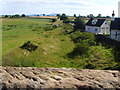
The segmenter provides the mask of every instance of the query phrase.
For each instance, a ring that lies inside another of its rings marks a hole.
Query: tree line
[[[26,15],[25,14],[19,15],[20,14],[16,14],[14,15],[2,15],[2,18],[15,18],[26,17]]]
[[[99,14],[96,16],[92,14],[90,14],[86,16],[82,16],[79,14],[78,16],[75,14],[72,16],[70,17],[79,17],[90,18],[112,18],[109,16],[102,16],[102,14]],[[24,14],[20,15],[18,14],[14,14],[16,15],[2,15],[3,18],[16,18],[25,17],[28,16]],[[66,14],[63,13],[62,15],[58,14],[55,16],[60,17],[61,17],[61,20],[65,18],[67,19]],[[42,14],[42,16],[49,16],[51,15]],[[34,15],[37,16],[41,16],[39,15]]]

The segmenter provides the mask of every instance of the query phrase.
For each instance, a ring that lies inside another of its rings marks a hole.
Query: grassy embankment
[[[75,39],[80,35],[84,37],[83,33],[81,32],[78,33],[78,35],[77,37],[76,33],[70,34],[66,34],[65,29],[70,30],[72,30],[72,27],[67,25],[63,25],[60,20],[54,23],[53,23],[48,19],[37,19],[31,18],[33,19],[28,18],[30,19],[3,19],[3,32],[2,30],[3,38],[3,61],[3,66],[20,66],[27,67],[25,66],[36,67],[57,67],[78,68],[82,68],[101,69],[113,69],[113,67],[117,65],[117,62],[115,62],[113,53],[112,48],[105,48],[104,46],[98,45],[88,45],[87,42],[88,41],[92,39],[90,37],[83,39],[80,39],[81,42],[74,42]],[[19,48],[21,46],[28,41],[30,41],[38,46],[38,49],[32,52]],[[53,29],[53,24],[61,24],[61,27],[60,27]],[[93,37],[94,38],[93,34],[89,34]],[[83,42],[87,44],[82,45]],[[88,53],[84,52],[86,49]],[[80,52],[84,53],[85,54],[80,54]],[[83,52],[81,51],[83,48]],[[80,44],[80,48],[79,46]]]
[[[60,27],[53,30],[47,30],[51,28],[52,28],[51,22],[49,22],[49,19],[4,19],[3,22],[3,65],[18,66],[30,66],[49,67],[69,67],[69,63],[70,63],[65,57],[66,54],[70,52],[71,52],[74,47],[74,43],[71,41],[69,37],[63,34],[63,27]],[[36,51],[32,52],[18,48],[25,43],[25,42],[30,41],[35,44],[38,45],[38,49]]]

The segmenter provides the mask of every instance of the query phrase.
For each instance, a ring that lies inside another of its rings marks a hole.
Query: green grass
[[[39,21],[32,19],[7,19],[3,20],[3,28],[4,28],[2,33],[3,35],[3,65],[17,66],[28,66],[47,67],[70,67],[69,65],[70,63],[68,59],[66,58],[66,54],[72,51],[74,47],[74,43],[71,40],[69,36],[64,35],[64,31],[62,27],[61,27],[51,30],[46,31],[45,28],[48,27],[52,27],[51,22],[50,23],[48,19],[39,19]],[[27,51],[27,50],[20,49],[19,47],[25,43],[25,42],[30,41],[38,45],[38,49],[36,51],[32,52]],[[16,27],[11,27],[10,26],[10,30],[6,30],[8,27],[9,29],[9,25],[16,25]],[[71,45],[70,46],[70,47],[67,46]]]
[[[93,38],[95,36],[91,37],[90,38],[89,34],[85,34],[84,32],[68,34],[67,35],[65,31],[66,29],[70,31],[74,29],[70,25],[64,24],[59,19],[57,22],[53,23],[48,19],[21,18],[19,19],[3,19],[2,42],[2,62],[3,66],[8,66],[27,67],[54,67],[58,68],[63,67],[69,68],[98,69],[112,69],[117,66],[117,63],[120,67],[120,64],[114,60],[115,57],[113,53],[113,49],[111,48],[105,48],[105,46],[97,45],[90,46],[88,52],[88,57],[85,53],[81,54],[80,55],[81,49],[89,48],[88,47],[83,45],[87,45],[87,39],[89,39]],[[38,47],[35,51],[31,52],[28,51],[19,47],[23,45],[25,42],[30,41],[34,44],[38,46]],[[60,27],[52,29],[54,24],[58,24],[61,26]],[[74,40],[78,39],[78,43],[79,47],[77,47],[75,41],[74,43],[73,38]],[[84,41],[83,39],[83,43],[80,43],[82,38],[84,39],[87,35],[88,37]],[[71,37],[72,34],[73,40]],[[74,52],[76,52],[76,56],[75,54]],[[80,38],[77,37],[82,37]]]

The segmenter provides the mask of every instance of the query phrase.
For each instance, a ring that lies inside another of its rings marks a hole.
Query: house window
[[[115,38],[117,38],[117,34],[118,35],[116,30]]]
[[[90,28],[87,29],[90,30]]]
[[[95,31],[98,31],[97,27],[96,29],[95,27]]]
[[[99,20],[96,19],[92,20],[92,24],[95,25],[98,21]]]

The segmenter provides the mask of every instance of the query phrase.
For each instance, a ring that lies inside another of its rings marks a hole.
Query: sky
[[[102,16],[111,16],[111,15],[114,9],[116,17],[118,16],[118,3],[120,0],[0,0],[0,15],[4,15],[8,14],[6,15],[21,14],[28,14],[26,15],[35,14],[41,14],[45,13],[43,14],[60,13],[64,13],[68,15],[71,15],[76,14],[78,16],[79,14],[83,16],[85,16],[91,14],[95,15],[96,17],[98,14],[102,14]]]

